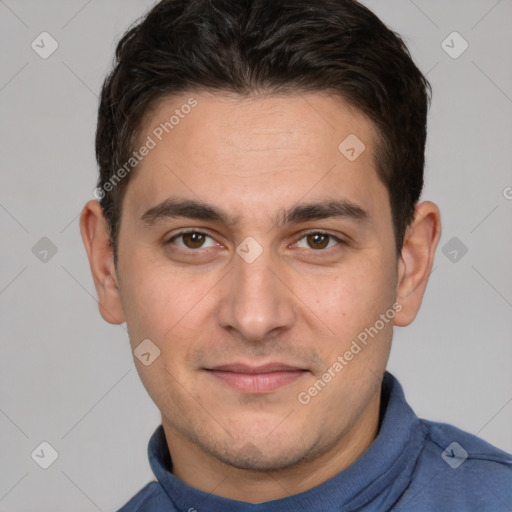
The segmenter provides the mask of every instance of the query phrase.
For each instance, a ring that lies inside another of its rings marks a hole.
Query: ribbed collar
[[[413,469],[424,442],[424,436],[419,420],[406,402],[402,387],[394,376],[386,371],[382,384],[381,407],[381,422],[379,432],[375,440],[361,457],[349,467],[331,479],[308,491],[278,500],[257,504],[253,504],[221,497],[198,490],[182,482],[171,473],[172,464],[162,424],[157,428],[149,441],[148,452],[151,467],[158,481],[177,509],[183,512],[196,509],[201,512],[295,512],[303,510],[310,512],[342,511],[357,510],[361,507],[367,506],[367,510],[386,510],[393,505],[410,482]]]

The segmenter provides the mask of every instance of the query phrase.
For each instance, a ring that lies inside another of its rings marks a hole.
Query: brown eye
[[[343,241],[337,237],[328,233],[322,232],[311,232],[306,234],[300,238],[297,244],[300,248],[307,249],[319,250],[328,249],[334,246],[343,244]]]
[[[199,248],[203,245],[205,237],[205,235],[201,233],[193,232],[189,233],[187,233],[183,235],[183,241],[185,245],[189,248],[194,249]]]
[[[198,231],[190,231],[186,232],[182,232],[176,235],[170,239],[168,243],[174,244],[183,249],[199,249],[203,248],[212,247],[216,245],[212,237],[205,233]]]
[[[308,244],[311,248],[316,249],[323,249],[327,246],[329,242],[330,236],[325,234],[319,233],[313,233],[315,234],[310,234],[306,236]]]

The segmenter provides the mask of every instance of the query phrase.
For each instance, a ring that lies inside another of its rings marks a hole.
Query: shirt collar
[[[322,484],[308,491],[278,500],[257,504],[253,504],[221,497],[198,490],[184,483],[171,473],[172,464],[162,424],[157,428],[149,441],[148,452],[151,467],[158,481],[177,509],[184,512],[195,509],[199,511],[248,512],[293,512],[304,510],[311,512],[325,512],[325,510],[352,510],[370,504],[377,510],[387,509],[395,502],[411,480],[411,475],[424,441],[424,435],[419,420],[406,402],[402,387],[394,376],[386,372],[382,383],[381,406],[381,422],[379,432],[375,440],[357,461],[340,473]]]

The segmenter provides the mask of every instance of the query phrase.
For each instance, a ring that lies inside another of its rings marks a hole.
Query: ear
[[[398,265],[397,302],[401,303],[402,308],[396,315],[394,324],[398,326],[407,326],[414,320],[421,305],[423,297],[432,268],[436,249],[441,235],[441,225],[440,212],[437,206],[431,202],[423,202],[416,206],[414,221],[407,229]]]
[[[112,324],[119,324],[125,321],[120,298],[118,280],[113,260],[113,248],[109,238],[106,220],[101,206],[98,201],[92,200],[85,205],[80,217],[80,229],[83,242],[86,250],[98,298],[99,311],[104,320]]]

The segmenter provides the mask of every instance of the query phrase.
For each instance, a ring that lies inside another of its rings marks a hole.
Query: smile
[[[207,370],[213,377],[234,388],[242,392],[257,394],[270,393],[299,379],[309,372],[306,370],[279,364],[272,364],[258,367],[243,365],[226,365]]]

